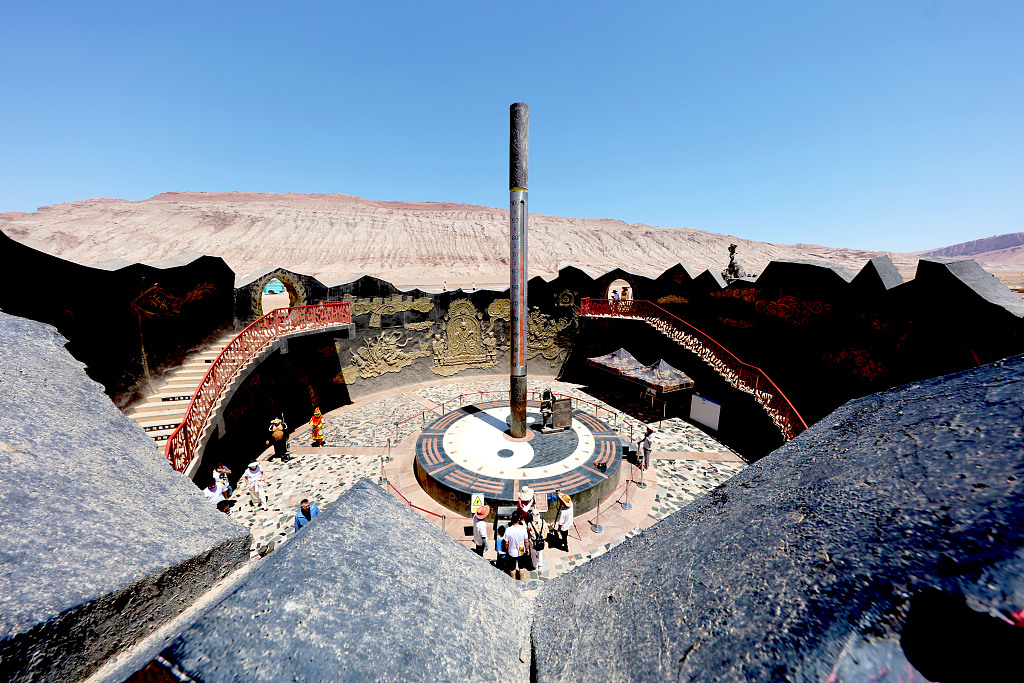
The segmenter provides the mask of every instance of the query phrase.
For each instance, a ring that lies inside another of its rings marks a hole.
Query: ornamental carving
[[[407,323],[403,326],[407,329],[415,331],[420,332],[427,330],[433,326],[435,322],[428,320],[419,322]]]
[[[452,302],[442,325],[443,334],[436,333],[430,343],[434,360],[432,370],[436,374],[448,376],[469,368],[487,368],[496,366],[496,351],[497,343],[490,328],[485,334],[483,327],[483,314],[479,313],[468,298]]]
[[[684,297],[676,295],[667,295],[659,298],[657,301],[658,304],[683,304],[690,303],[688,299]]]
[[[710,293],[710,297],[738,299],[753,304],[756,310],[761,313],[798,326],[810,323],[816,317],[830,314],[832,310],[832,305],[818,301],[807,301],[791,295],[783,296],[776,300],[758,299],[756,289],[748,287],[742,288],[732,288]]]
[[[381,327],[382,316],[395,314],[401,312],[411,310],[425,313],[431,311],[434,306],[431,297],[407,297],[401,294],[395,294],[389,297],[355,298],[348,294],[341,300],[352,304],[352,317],[370,314],[368,327],[375,328]]]
[[[860,377],[868,381],[873,382],[888,375],[885,365],[873,359],[866,350],[849,347],[833,352],[825,353],[822,358],[830,367],[842,369],[848,374]]]
[[[570,318],[564,318],[554,319],[550,316],[541,312],[538,308],[532,308],[529,312],[527,318],[527,359],[532,359],[539,355],[550,361],[555,361],[564,357],[567,352],[567,346],[560,343],[563,331],[571,327],[574,321]]]
[[[405,350],[412,339],[403,339],[403,333],[392,330],[380,333],[377,337],[369,338],[364,346],[351,353],[352,364],[341,371],[346,384],[354,383],[357,377],[368,378],[380,376],[389,372],[399,372],[403,368],[411,364],[414,359],[429,355],[429,351],[421,344],[416,348]]]
[[[805,301],[793,296],[784,296],[776,301],[758,300],[754,308],[759,312],[798,326],[810,323],[815,317],[831,313],[832,305],[815,301]]]

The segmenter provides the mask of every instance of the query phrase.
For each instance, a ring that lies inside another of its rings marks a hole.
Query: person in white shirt
[[[561,538],[562,549],[568,553],[568,533],[570,528],[572,528],[574,520],[572,502],[570,497],[564,493],[556,492],[560,503],[560,509],[553,529],[558,532]]]
[[[518,512],[513,514],[511,524],[506,530],[504,538],[507,549],[506,572],[517,579],[522,580],[521,573],[522,568],[530,572],[534,569],[529,550],[529,543],[528,532]]]
[[[487,528],[486,519],[490,512],[490,505],[483,505],[476,511],[473,521],[473,538],[475,545],[475,552],[482,557],[484,553],[488,548]]]
[[[225,500],[228,495],[226,487],[215,479],[213,479],[207,488],[203,489],[204,496],[209,500],[211,504],[216,505],[221,501]]]
[[[266,482],[263,470],[256,461],[250,463],[243,476],[250,496],[250,504],[254,506],[258,505],[265,508],[267,504]]]

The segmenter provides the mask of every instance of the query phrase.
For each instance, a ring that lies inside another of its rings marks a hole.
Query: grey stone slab
[[[246,680],[251,681],[320,680],[343,681],[398,680],[528,681],[530,663],[519,660],[521,649],[528,654],[532,605],[520,586],[369,480],[364,478],[251,573],[245,582],[174,642],[163,654],[189,676],[206,682]]]
[[[974,259],[961,259],[945,257],[933,257],[919,261],[915,280],[927,286],[933,283],[944,285],[952,280],[971,290],[973,294],[994,305],[1002,308],[1019,318],[1024,316],[1024,300],[999,281],[995,276],[987,272]]]
[[[116,409],[99,384],[87,377],[82,366],[63,347],[66,342],[51,326],[0,313],[0,497],[0,669],[12,680],[56,680],[81,676],[112,652],[131,643],[183,609],[211,583],[247,558],[249,531],[210,506],[197,487],[171,468],[139,426]]]
[[[897,680],[924,680],[912,671],[928,671],[932,681],[1023,680],[1024,630],[1004,622],[1024,606],[1024,443],[1022,439],[1024,357],[1018,356],[969,371],[907,385],[850,402],[707,495],[611,551],[542,588],[533,633],[538,681],[776,681]]]
[[[889,256],[885,255],[870,259],[852,281],[853,287],[875,294],[885,292],[904,283],[903,278]]]

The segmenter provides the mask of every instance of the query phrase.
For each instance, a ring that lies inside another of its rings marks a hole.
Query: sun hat
[[[489,515],[490,511],[490,506],[485,504],[476,510],[475,516],[479,519],[485,519]]]
[[[253,461],[247,466],[251,469],[255,469],[258,467],[258,463],[255,461]]]
[[[520,492],[519,499],[524,502],[531,501],[534,497],[534,493],[532,489],[528,486],[523,486]]]
[[[571,498],[567,494],[561,493],[557,493],[558,497],[561,502],[567,506],[571,506]]]

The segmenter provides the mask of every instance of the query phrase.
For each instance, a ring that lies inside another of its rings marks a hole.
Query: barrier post
[[[629,479],[626,483],[625,487],[626,493],[626,498],[625,502],[620,503],[621,507],[625,510],[631,510],[632,506],[629,502],[629,484],[632,480],[632,471]]]
[[[594,522],[592,522],[591,527],[593,533],[597,534],[603,532],[603,527],[599,524],[600,504],[601,502],[599,498],[597,507],[597,511]]]

